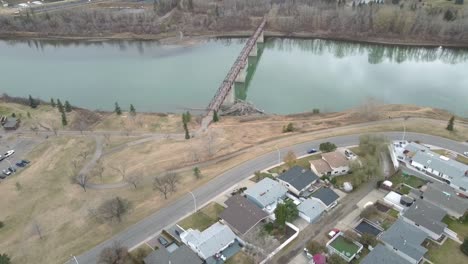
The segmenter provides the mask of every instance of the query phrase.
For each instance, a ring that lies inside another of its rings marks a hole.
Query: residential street
[[[101,250],[112,245],[114,242],[118,241],[124,246],[130,248],[134,247],[155,234],[165,227],[174,223],[194,210],[192,196],[189,193],[178,200],[151,215],[108,240],[87,251],[77,257],[79,263],[96,263],[98,257]],[[274,151],[244,163],[227,171],[199,188],[193,191],[199,205],[205,204],[237,183],[247,178],[256,171],[275,165],[278,160],[278,153]],[[329,141],[334,143],[340,147],[359,144],[359,135],[349,135],[322,139],[300,144],[280,149],[281,156],[285,156],[288,151],[292,150],[299,156],[305,154],[308,149],[313,148],[317,148],[320,143],[325,141]],[[468,146],[462,143],[447,139],[423,134],[413,133],[406,133],[406,140],[418,140],[422,142],[429,142],[434,145],[459,152],[468,151]],[[375,186],[374,182],[361,187],[357,192],[344,201],[342,207],[332,212],[330,219],[336,219],[352,211],[356,203],[370,191]],[[297,240],[292,253],[285,255],[281,260],[288,260],[294,256],[303,246],[303,240]],[[328,227],[332,227],[333,223],[329,222],[321,228],[315,228],[311,227],[304,232],[310,235],[318,234],[321,229],[327,230]],[[401,139],[403,133],[399,132],[385,132],[384,135],[391,139]],[[75,263],[72,259],[69,263]],[[77,252],[70,252],[71,255]]]

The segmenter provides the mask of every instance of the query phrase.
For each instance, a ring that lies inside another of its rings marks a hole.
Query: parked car
[[[25,167],[26,163],[25,165],[23,162],[17,162],[15,165],[18,167]]]
[[[333,229],[328,233],[328,237],[331,238],[332,238],[337,235],[340,231],[339,229],[335,228]]]
[[[25,164],[29,164],[31,162],[28,160],[24,160],[24,158],[21,162]]]
[[[10,150],[8,151],[4,154],[5,158],[9,157],[15,153],[15,150]]]
[[[161,235],[158,239],[159,243],[165,247],[170,243],[163,237]]]
[[[8,170],[13,173],[14,172],[16,172],[16,169],[13,167],[9,167]]]
[[[1,155],[0,156],[0,161],[5,160],[3,159],[7,158]]]
[[[5,179],[7,177],[5,175],[1,174],[0,175],[0,179]]]
[[[308,149],[307,153],[310,154],[316,153],[317,151],[317,150],[313,148],[309,150]]]
[[[2,171],[4,175],[8,176],[12,174],[11,173],[9,170],[4,170]]]
[[[463,153],[464,155],[464,156],[468,157],[468,151]]]

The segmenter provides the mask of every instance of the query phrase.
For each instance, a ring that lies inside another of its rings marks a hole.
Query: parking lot
[[[41,142],[44,140],[40,137],[30,136],[32,137],[14,135],[0,134],[0,154],[3,158],[7,151],[14,150],[14,154],[0,161],[0,174],[3,176],[7,176],[2,172],[10,167],[17,171],[11,174],[4,179],[0,179],[1,180],[6,180],[11,177],[16,173],[23,169],[27,168],[28,165],[21,167],[16,165],[16,163],[21,162],[30,151]]]

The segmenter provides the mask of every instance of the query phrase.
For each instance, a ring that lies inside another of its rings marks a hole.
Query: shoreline
[[[141,35],[130,33],[124,33],[105,36],[56,36],[52,35],[46,36],[30,32],[17,32],[9,34],[0,34],[0,40],[9,41],[33,40],[40,41],[73,41],[94,42],[117,41],[154,41],[159,42],[164,45],[193,45],[205,40],[216,38],[247,38],[251,36],[252,31],[234,31],[225,33],[215,32],[202,32],[184,36],[181,40],[177,32],[167,34],[149,35]],[[468,49],[468,43],[447,43],[442,41],[412,40],[402,40],[386,38],[370,37],[344,36],[335,36],[332,34],[321,32],[314,33],[310,32],[298,32],[289,34],[277,31],[265,31],[265,38],[279,38],[302,39],[315,39],[344,42],[359,44],[379,45],[405,47],[436,48],[441,47],[455,49]]]

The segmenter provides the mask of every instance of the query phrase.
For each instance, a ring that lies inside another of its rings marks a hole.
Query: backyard
[[[254,260],[250,257],[244,252],[243,251],[239,251],[237,254],[228,259],[225,263],[226,264],[254,264]]]
[[[417,189],[418,188],[419,188],[427,182],[415,176],[411,175],[404,174],[400,171],[398,171],[394,176],[390,177],[390,180],[393,184],[393,186],[397,186],[403,183]]]
[[[452,264],[459,263],[468,263],[468,257],[464,255],[460,249],[460,245],[451,239],[447,239],[444,244],[440,246],[433,243],[430,244],[428,253],[426,255],[427,258],[434,263],[454,263]]]
[[[187,229],[191,228],[196,229],[200,231],[204,230],[218,221],[218,216],[225,208],[219,204],[215,202],[213,202],[208,205],[195,213],[185,218],[178,223],[182,228]]]
[[[448,216],[446,216],[445,218],[444,216],[443,222],[447,224],[449,229],[453,230],[454,231],[458,234],[459,239],[463,241],[464,237],[468,237],[468,217],[464,217],[467,219],[463,222],[459,222],[461,221],[452,218]]]
[[[350,257],[358,253],[360,246],[356,245],[353,241],[346,238],[341,235],[338,236],[338,237],[329,244],[329,246],[335,249],[347,257]]]

